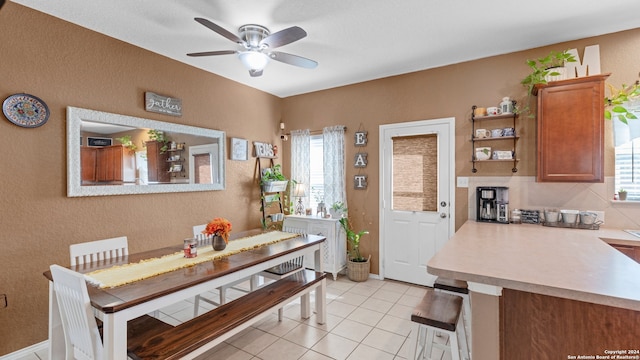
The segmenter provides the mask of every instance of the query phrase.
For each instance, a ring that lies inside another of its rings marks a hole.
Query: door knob
[[[447,206],[447,202],[443,201],[441,201],[440,206],[442,207],[446,207]]]
[[[443,212],[441,213],[440,214],[441,219],[442,218],[446,218],[447,216],[447,214]]]

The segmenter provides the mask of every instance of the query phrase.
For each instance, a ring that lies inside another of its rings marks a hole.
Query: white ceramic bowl
[[[491,157],[491,147],[478,147],[480,148],[475,148],[475,154],[476,160],[489,160]]]

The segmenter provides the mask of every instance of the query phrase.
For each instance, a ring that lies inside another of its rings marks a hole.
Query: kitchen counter
[[[640,265],[604,242],[640,245],[640,239],[624,231],[611,229],[589,230],[558,228],[530,224],[508,225],[468,221],[459,230],[427,264],[427,271],[434,275],[534,293],[636,310],[640,312]]]
[[[458,231],[427,264],[427,271],[433,275],[468,281],[471,295],[472,343],[473,358],[477,360],[544,358],[571,359],[578,355],[594,358],[598,355],[605,356],[606,349],[621,349],[638,351],[637,340],[640,332],[640,265],[608,244],[640,245],[640,239],[621,230],[610,229],[592,230],[557,228],[531,224],[509,225],[468,221]]]

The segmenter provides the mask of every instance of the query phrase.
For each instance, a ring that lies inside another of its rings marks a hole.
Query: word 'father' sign
[[[160,95],[150,92],[145,92],[145,107],[147,111],[180,117],[182,114],[182,104],[181,99],[173,98]]]

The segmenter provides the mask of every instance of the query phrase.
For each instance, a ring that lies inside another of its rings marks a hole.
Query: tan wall
[[[9,2],[0,10],[0,43],[3,49],[0,70],[0,100],[21,91],[38,96],[49,105],[51,116],[47,124],[37,129],[22,129],[4,120],[0,121],[1,149],[4,179],[0,192],[2,200],[0,270],[0,294],[8,294],[9,307],[0,311],[0,354],[5,354],[47,339],[47,284],[42,274],[51,263],[68,264],[68,244],[121,235],[128,235],[132,252],[173,244],[190,234],[192,225],[202,223],[217,215],[229,218],[237,231],[259,226],[259,191],[253,182],[255,161],[227,161],[227,187],[225,191],[212,192],[73,198],[66,198],[65,106],[74,106],[227,131],[227,136],[274,143],[282,147],[285,162],[288,158],[288,143],[281,146],[278,135],[278,126],[281,116],[289,129],[320,129],[325,125],[347,124],[347,159],[354,157],[353,130],[368,130],[369,186],[366,191],[348,190],[349,211],[357,228],[365,227],[372,232],[364,250],[373,255],[372,271],[378,270],[378,125],[453,116],[456,120],[456,175],[471,176],[469,159],[471,154],[469,117],[471,105],[497,104],[504,95],[521,99],[525,93],[518,83],[526,73],[525,58],[547,54],[549,48],[532,50],[288,98],[283,100]],[[640,30],[557,45],[553,49],[600,44],[603,71],[615,73],[610,80],[615,85],[636,80]],[[145,112],[143,101],[145,90],[180,98],[183,102],[183,116],[178,118]],[[518,126],[521,134],[519,176],[535,174],[534,121],[525,120]],[[467,219],[467,190],[457,189],[456,228]],[[511,175],[510,166],[482,167],[477,175]],[[608,175],[613,174],[610,151],[606,166]],[[356,172],[349,165],[348,179]]]
[[[368,152],[368,166],[360,172],[368,175],[369,185],[366,191],[348,189],[347,198],[350,216],[356,229],[366,228],[371,232],[367,240],[360,243],[364,253],[372,253],[371,271],[377,274],[379,267],[378,231],[379,213],[379,125],[449,117],[456,117],[456,176],[472,176],[470,126],[471,105],[495,106],[507,95],[521,104],[527,102],[526,90],[519,83],[528,73],[525,59],[546,56],[550,51],[577,48],[581,56],[585,46],[600,44],[602,73],[611,72],[610,82],[618,87],[623,83],[631,83],[639,77],[637,60],[640,54],[640,30],[629,31],[477,60],[444,67],[286,98],[283,102],[283,120],[289,130],[309,128],[317,131],[328,125],[342,124],[347,126],[347,178],[349,185],[358,171],[351,160],[357,151],[353,144],[353,133],[359,130],[368,131],[368,144],[362,151]],[[520,137],[517,148],[520,161],[517,174],[511,174],[512,163],[488,164],[479,164],[476,176],[535,176],[535,119],[522,117],[515,126]],[[468,219],[468,189],[456,188],[456,230]],[[607,148],[605,164],[605,175],[610,176],[614,175],[611,128],[608,124],[606,135]],[[284,158],[285,168],[288,168],[288,159]],[[285,143],[285,154],[290,143]]]
[[[250,88],[15,4],[8,1],[0,12],[0,42],[2,50],[0,70],[0,100],[23,91],[45,100],[52,114],[44,126],[33,129],[20,128],[1,117],[0,124],[3,183],[0,192],[2,201],[0,265],[0,294],[7,294],[9,307],[0,310],[0,354],[6,354],[47,339],[47,282],[42,275],[51,263],[68,264],[69,244],[127,234],[131,252],[175,244],[191,234],[193,225],[203,223],[217,216],[227,217],[237,230],[259,227],[259,189],[252,180],[255,161],[227,161],[227,186],[225,191],[80,198],[66,198],[66,105],[227,131],[226,136],[279,143],[280,99]],[[183,117],[175,117],[146,112],[144,106],[144,91],[180,98],[183,102]]]

